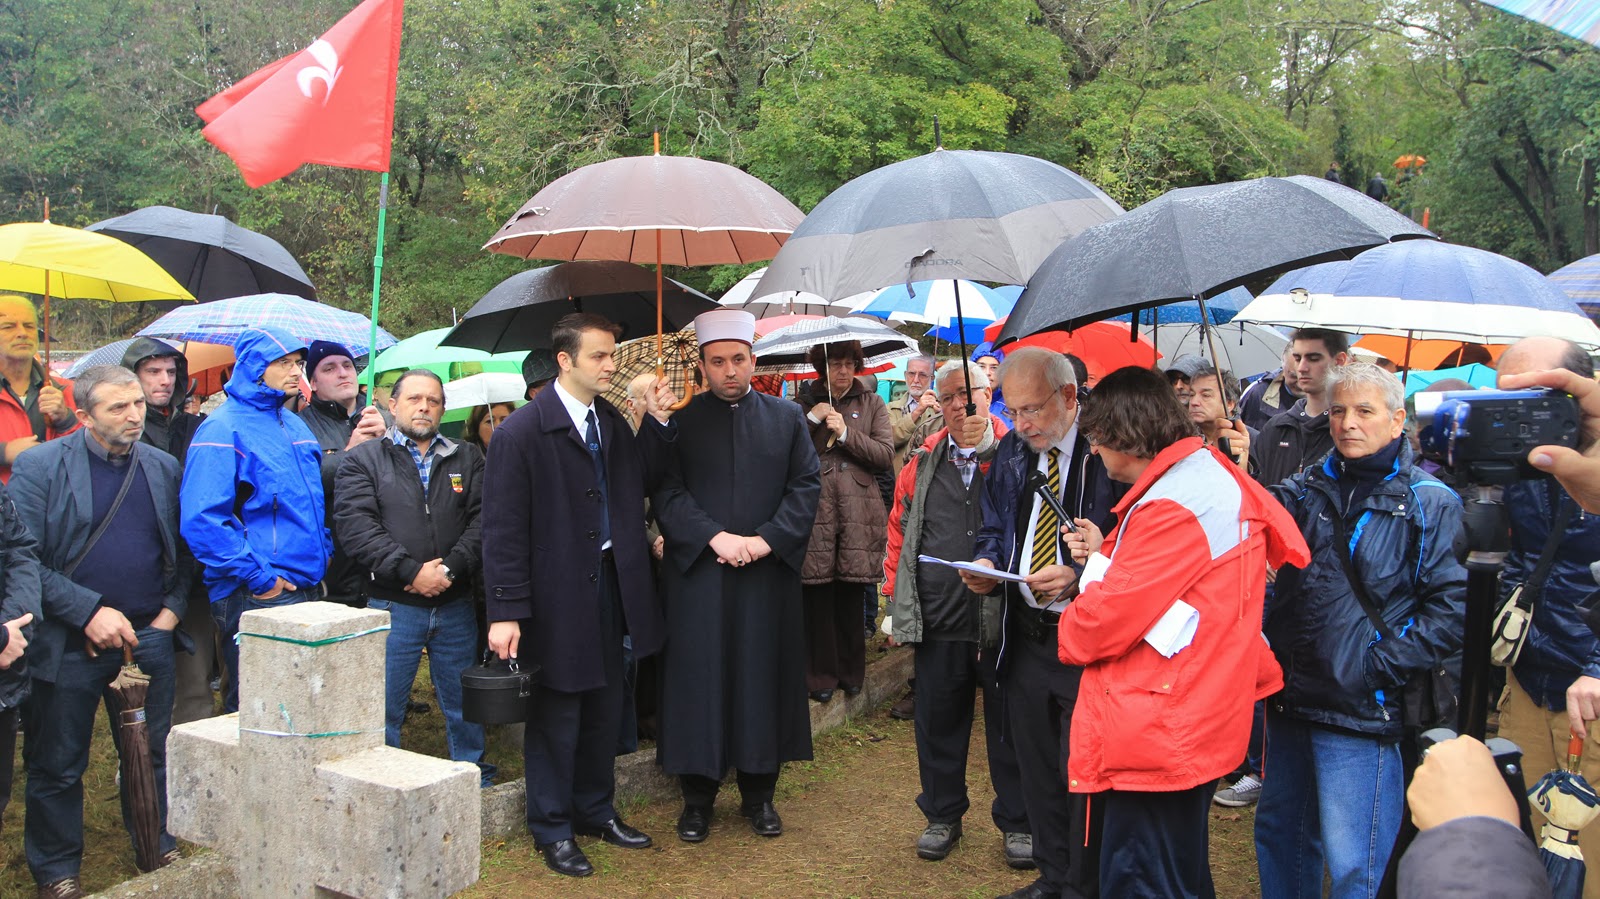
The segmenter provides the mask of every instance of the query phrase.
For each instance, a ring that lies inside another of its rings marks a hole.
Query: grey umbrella
[[[996,344],[1045,330],[1066,329],[1138,309],[1189,299],[1200,300],[1277,271],[1350,256],[1393,240],[1435,236],[1405,216],[1353,189],[1316,177],[1296,175],[1173,190],[1111,221],[1089,229],[1056,249],[1031,278],[997,339]]]
[[[918,352],[918,340],[900,333],[881,321],[865,317],[842,318],[827,316],[819,319],[802,320],[778,329],[756,341],[751,349],[757,360],[756,371],[760,373],[801,373],[813,371],[808,352],[814,346],[858,340],[862,345],[865,367],[871,367],[914,355]]]
[[[560,317],[573,312],[594,312],[623,327],[622,341],[654,333],[657,321],[656,273],[632,263],[615,261],[576,261],[521,272],[502,281],[476,302],[459,324],[440,341],[440,345],[475,348],[494,353],[550,347],[551,328]],[[688,326],[696,315],[719,307],[716,302],[694,289],[666,278],[661,299],[661,319],[671,332]]]
[[[190,212],[166,206],[152,206],[87,226],[87,230],[101,232],[137,247],[154,260],[201,301],[267,293],[283,293],[315,300],[316,290],[295,258],[276,240],[233,223],[222,216]]]
[[[885,166],[854,179],[827,196],[794,231],[754,292],[758,297],[784,290],[806,291],[833,300],[898,283],[935,279],[960,279],[1023,285],[1056,246],[1087,228],[1120,215],[1122,208],[1094,185],[1064,167],[1036,158],[1009,153],[936,149],[933,153]],[[958,327],[965,332],[957,298]]]

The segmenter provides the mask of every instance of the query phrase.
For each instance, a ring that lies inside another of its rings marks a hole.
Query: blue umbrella
[[[1484,0],[1489,5],[1548,26],[1576,39],[1600,46],[1600,6],[1588,0]]]
[[[941,328],[948,328],[951,334],[957,334],[955,324],[958,318],[957,301],[961,318],[968,327],[975,323],[990,324],[1008,314],[1015,302],[1006,300],[984,285],[966,279],[939,279],[896,284],[874,291],[861,302],[852,305],[853,311],[897,322],[926,322]]]
[[[1436,241],[1408,240],[1380,246],[1346,261],[1318,264],[1285,274],[1239,314],[1241,320],[1287,328],[1320,327],[1365,334],[1386,334],[1417,339],[1462,340],[1487,344],[1513,342],[1524,337],[1546,335],[1566,338],[1589,348],[1600,347],[1600,330],[1552,281],[1522,263],[1488,251]]]
[[[295,296],[269,293],[221,300],[177,309],[162,316],[137,334],[143,336],[233,346],[244,329],[269,326],[283,329],[302,341],[324,340],[342,344],[356,357],[368,355],[371,323],[368,317]],[[380,328],[378,332],[378,351],[398,342],[391,334]]]
[[[1595,254],[1576,261],[1550,274],[1548,278],[1553,282],[1585,312],[1592,315],[1600,312],[1600,254]]]
[[[1577,839],[1578,832],[1600,814],[1600,797],[1581,775],[1574,771],[1576,755],[1569,750],[1568,770],[1557,770],[1544,775],[1528,792],[1530,805],[1539,810],[1545,819],[1540,836],[1540,855],[1548,876],[1553,899],[1578,899],[1582,896],[1585,877],[1585,864]],[[1572,742],[1581,752],[1582,736],[1574,736]]]
[[[1474,388],[1492,388],[1496,386],[1497,372],[1489,366],[1475,363],[1464,366],[1430,371],[1408,371],[1404,383],[1407,398],[1438,381],[1449,379],[1458,379],[1466,382]]]
[[[1170,324],[1199,324],[1202,319],[1200,303],[1194,300],[1185,300],[1139,311],[1139,322],[1142,327]],[[1210,324],[1218,325],[1228,323],[1253,298],[1244,287],[1236,287],[1208,299],[1205,304]],[[1132,313],[1125,313],[1109,319],[1116,321],[1130,321]]]

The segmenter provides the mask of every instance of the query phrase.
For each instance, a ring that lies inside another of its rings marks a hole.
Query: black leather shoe
[[[772,802],[765,802],[758,806],[741,808],[740,814],[749,819],[751,828],[756,835],[767,837],[776,837],[782,835],[782,822]]]
[[[809,694],[811,700],[823,704],[830,702],[834,694],[834,690],[830,689],[814,691]]]
[[[846,686],[842,688],[847,697],[854,697],[860,695],[863,690],[863,685],[856,685],[854,686]]]
[[[618,817],[597,826],[575,828],[576,833],[587,836],[599,836],[603,841],[623,848],[636,849],[646,848],[652,845],[652,838],[627,824]]]
[[[1046,888],[1042,880],[1038,880],[1024,887],[1000,897],[997,899],[1049,899],[1056,894]]]
[[[538,846],[547,867],[559,874],[575,877],[583,877],[591,875],[594,870],[591,864],[575,841],[572,838]]]
[[[677,822],[677,834],[682,841],[696,843],[706,840],[709,834],[711,818],[711,809],[707,807],[686,805]]]

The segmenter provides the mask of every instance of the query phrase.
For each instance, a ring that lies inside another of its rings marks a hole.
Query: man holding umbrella
[[[647,419],[641,433],[646,453],[662,479],[651,500],[666,541],[662,572],[668,640],[661,667],[663,683],[658,754],[665,772],[679,777],[685,805],[676,828],[680,840],[699,843],[709,836],[714,801],[727,769],[735,768],[742,802],[740,809],[756,834],[776,838],[783,830],[772,799],[782,763],[813,757],[805,685],[805,652],[800,574],[820,494],[819,464],[804,415],[796,404],[751,390],[755,318],[744,310],[728,309],[703,313],[694,320],[707,389],[664,425]]]
[[[983,521],[974,549],[975,564],[1026,575],[1025,583],[1005,582],[1004,626],[997,664],[1005,697],[1008,731],[1015,743],[1025,804],[1033,831],[1033,858],[1041,877],[1012,895],[1016,899],[1041,899],[1063,895],[1073,888],[1086,895],[1095,895],[1099,862],[1085,853],[1086,804],[1069,796],[1063,776],[1082,668],[1062,663],[1058,658],[1057,631],[1062,611],[1077,591],[1077,574],[1062,546],[1060,514],[1033,485],[1040,482],[1074,520],[1085,518],[1104,531],[1111,521],[1111,510],[1128,486],[1112,483],[1101,456],[1091,454],[1089,440],[1077,431],[1079,407],[1075,371],[1066,356],[1042,348],[1025,347],[1007,355],[1000,372],[1017,428],[1003,438],[984,484]],[[964,572],[961,577],[971,591],[985,597],[1000,587],[1001,581]]]
[[[176,841],[165,832],[165,752],[174,699],[174,631],[186,605],[191,575],[179,533],[179,465],[171,456],[140,443],[146,404],[138,378],[124,367],[107,365],[92,367],[78,379],[85,406],[76,413],[84,428],[19,459],[10,485],[27,526],[40,541],[44,620],[29,653],[35,691],[26,716],[24,752],[27,770],[25,844],[29,867],[42,894],[58,899],[84,895],[77,883],[83,848],[83,774],[88,763],[90,739],[103,694],[120,670],[125,650],[152,679],[145,706],[150,757],[160,804],[159,866],[177,859]],[[131,809],[124,795],[124,819],[132,822]]]
[[[0,464],[0,482],[10,481],[12,461],[24,450],[64,435],[78,428],[72,384],[51,378],[35,357],[39,344],[38,316],[32,302],[18,294],[0,295]]]

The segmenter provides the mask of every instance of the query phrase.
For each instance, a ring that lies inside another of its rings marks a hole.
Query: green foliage
[[[1600,119],[1600,53],[1541,27],[1459,0],[1195,0],[1180,4],[1135,0],[476,0],[408,0],[397,104],[383,321],[403,332],[441,324],[524,263],[481,251],[481,243],[536,190],[576,166],[647,151],[659,131],[663,152],[715,158],[751,171],[807,210],[851,177],[933,149],[936,116],[943,146],[1028,153],[1072,167],[1129,207],[1176,187],[1274,174],[1319,173],[1334,159],[1354,186],[1379,173],[1415,216],[1427,207],[1440,234],[1549,268],[1600,248],[1600,222],[1592,200]],[[370,297],[377,176],[312,166],[261,190],[246,190],[230,161],[202,139],[194,106],[255,69],[299,48],[349,10],[351,0],[272,0],[250,5],[208,0],[9,0],[0,14],[0,208],[7,220],[38,219],[48,196],[54,221],[80,225],[156,202],[223,214],[280,239],[302,262],[327,302],[364,310]],[[138,326],[132,311],[65,315],[98,338]],[[669,273],[713,293],[728,287],[750,266]],[[1393,160],[1411,152],[1431,160],[1421,178],[1399,185]]]

